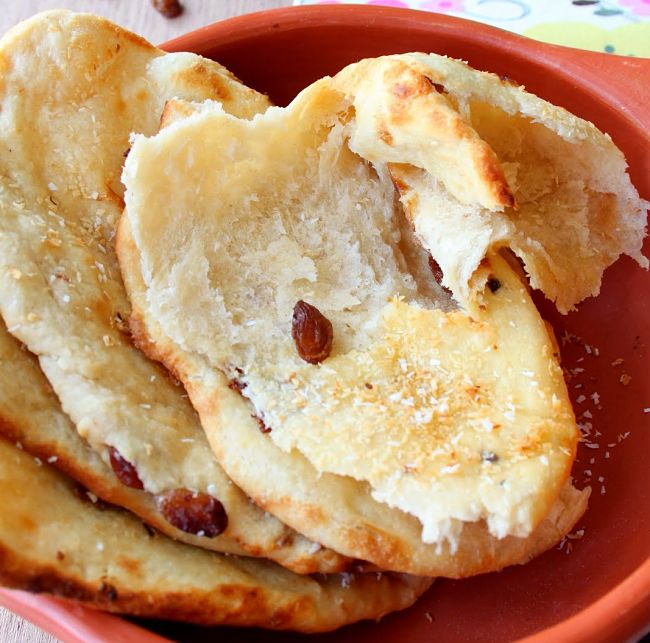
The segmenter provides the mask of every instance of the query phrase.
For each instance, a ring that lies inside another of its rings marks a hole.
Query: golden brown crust
[[[182,71],[181,80],[189,87],[195,85],[202,90],[207,89],[214,100],[223,102],[229,99],[231,95],[230,87],[232,82],[225,82],[218,76],[213,73],[204,62],[198,62],[193,66]]]
[[[334,86],[345,94],[355,107],[355,118],[351,132],[351,147],[364,157],[374,162],[409,163],[425,169],[442,181],[447,189],[463,203],[477,202],[488,208],[514,207],[515,201],[498,158],[492,148],[480,138],[470,124],[456,110],[439,78],[423,65],[418,66],[405,55],[362,60],[344,69],[333,80]]]
[[[578,491],[568,482],[560,492],[549,513],[528,538],[508,537],[498,539],[490,535],[485,522],[465,523],[456,549],[452,552],[447,542],[440,547],[422,542],[421,525],[415,518],[373,500],[367,485],[343,477],[317,473],[304,459],[296,454],[289,456],[277,450],[269,450],[255,424],[243,421],[249,416],[248,410],[238,409],[239,403],[223,379],[206,376],[206,371],[196,367],[196,360],[191,367],[176,358],[177,369],[205,423],[206,432],[219,459],[227,464],[235,480],[244,487],[258,482],[248,469],[239,467],[238,454],[245,443],[249,458],[254,452],[260,470],[279,481],[290,467],[293,473],[290,495],[279,495],[266,485],[263,495],[253,494],[256,503],[299,529],[313,539],[327,544],[349,556],[369,561],[382,569],[398,570],[416,574],[461,578],[490,571],[496,571],[513,564],[523,564],[555,544],[569,532],[586,509],[590,490]],[[567,457],[565,466],[558,473],[558,481],[566,480],[569,476],[572,457]],[[225,415],[238,426],[237,439],[233,438],[227,427],[232,425],[218,420]]]
[[[522,87],[491,74],[474,70],[463,62],[441,56],[422,54],[406,54],[379,60],[399,62],[443,85],[449,102],[488,147],[474,150],[476,168],[492,191],[493,201],[476,199],[480,207],[461,207],[462,197],[452,191],[453,200],[435,182],[440,181],[448,188],[444,175],[432,170],[430,178],[413,168],[397,167],[398,178],[407,189],[399,191],[402,201],[421,238],[428,243],[445,276],[444,283],[464,305],[484,287],[474,272],[485,255],[508,246],[523,260],[532,286],[541,290],[565,314],[580,301],[599,292],[603,271],[622,254],[628,254],[646,269],[649,261],[642,253],[648,206],[631,183],[624,158],[611,139],[594,125],[525,91]],[[437,226],[421,226],[431,211],[437,212]],[[450,239],[449,231],[464,228],[461,237]],[[411,165],[428,169],[420,162]],[[422,196],[413,201],[413,193]]]
[[[101,509],[76,497],[73,483],[45,464],[38,464],[26,453],[0,439],[0,492],[3,498],[3,518],[0,522],[0,583],[29,591],[49,593],[104,610],[141,616],[180,620],[205,625],[226,624],[306,631],[325,631],[362,618],[378,618],[390,610],[406,608],[431,584],[429,580],[387,575],[379,578],[375,575],[324,576],[318,579],[295,575],[268,562],[221,555],[175,543],[162,536],[146,532],[133,516],[114,508]]]
[[[151,591],[146,594],[117,588],[109,582],[85,582],[80,579],[66,577],[53,565],[36,566],[32,560],[6,548],[0,542],[0,585],[34,593],[43,593],[66,599],[105,611],[147,618],[160,618],[207,626],[220,625],[255,626],[273,629],[294,629],[293,623],[301,620],[301,613],[308,613],[314,610],[313,602],[306,598],[300,598],[289,605],[275,610],[269,607],[273,599],[263,589],[242,587],[238,585],[221,585],[211,590],[209,598],[201,592],[161,592]],[[214,607],[222,599],[226,605],[236,605],[215,612]]]

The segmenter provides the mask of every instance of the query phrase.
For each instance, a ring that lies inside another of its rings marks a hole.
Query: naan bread
[[[640,198],[626,171],[626,160],[610,138],[591,124],[531,94],[504,78],[474,70],[459,61],[435,55],[410,54],[363,60],[344,69],[336,76],[335,83],[353,103],[355,112],[349,147],[372,162],[388,163],[406,213],[418,234],[443,270],[444,282],[464,304],[484,287],[486,274],[476,274],[484,255],[506,246],[522,259],[532,286],[543,291],[564,314],[580,301],[599,292],[602,272],[622,254],[627,254],[647,269],[649,260],[641,254],[649,204]]]
[[[183,352],[169,340],[146,312],[146,287],[138,271],[138,255],[130,233],[128,219],[124,218],[119,228],[118,248],[121,263],[125,266],[125,283],[133,301],[132,319],[137,338],[151,357],[164,362],[179,378],[188,383],[192,401],[201,412],[207,435],[220,460],[243,487],[258,490],[255,502],[312,538],[348,555],[371,561],[383,569],[406,570],[413,574],[464,577],[526,562],[555,544],[572,529],[587,507],[589,489],[580,492],[567,482],[542,524],[527,538],[509,537],[498,539],[490,535],[484,522],[465,524],[456,552],[452,553],[448,544],[440,546],[422,543],[422,525],[416,518],[374,500],[368,485],[348,477],[320,473],[298,452],[287,454],[273,446],[255,423],[248,421],[250,411],[229,387],[227,378],[217,370],[210,368],[205,359]],[[215,407],[219,403],[229,410],[229,423],[224,423]]]
[[[171,537],[192,544],[202,543],[203,539],[175,528],[164,519],[152,495],[144,491],[127,487],[119,482],[114,473],[78,434],[75,427],[61,410],[59,402],[39,367],[36,359],[9,334],[0,321],[0,380],[3,384],[0,390],[0,435],[33,456],[58,468],[82,484],[88,491],[89,502],[94,497],[128,509],[143,519],[146,523],[159,529]],[[247,553],[232,538],[222,536],[209,542],[217,543],[221,551],[239,554]]]
[[[218,99],[229,112],[246,119],[268,107],[267,98],[242,85],[220,65],[191,54],[165,54],[138,37],[98,17],[59,11],[42,14],[12,29],[0,42],[0,309],[9,330],[33,352],[78,431],[109,466],[109,446],[133,467],[146,491],[159,497],[178,488],[207,494],[221,501],[228,517],[228,529],[216,539],[189,534],[187,539],[206,548],[268,556],[300,572],[340,571],[348,561],[308,541],[259,509],[230,481],[213,457],[197,418],[183,391],[132,345],[126,324],[130,313],[113,248],[115,227],[123,206],[119,176],[132,131],[155,133],[166,98]],[[36,373],[19,382],[8,368],[2,379],[4,400],[31,387],[44,390]],[[17,406],[14,426],[34,438],[29,405]],[[58,443],[56,456],[70,461],[80,455],[75,444],[57,439],[53,425],[50,441]],[[98,462],[84,459],[73,466],[99,482]],[[125,488],[121,494],[113,483],[109,499],[136,509]],[[15,372],[35,370],[27,355],[16,354]],[[63,418],[51,396],[38,402],[48,414]],[[144,504],[141,508],[147,519],[160,520]]]
[[[60,404],[34,358],[9,334],[0,321],[0,381],[4,382],[0,390],[0,435],[44,462],[48,462],[81,483],[88,491],[88,498],[95,496],[102,500],[127,509],[140,517],[143,521],[176,540],[208,549],[242,555],[252,555],[227,532],[215,538],[207,539],[177,529],[166,520],[155,497],[143,490],[130,488],[120,483],[113,472],[78,434],[74,426],[60,408]],[[334,553],[300,538],[294,538],[292,532],[266,516],[254,505],[243,498],[239,508],[243,523],[257,541],[265,555],[287,567],[307,573],[315,569],[342,570],[346,562]],[[231,507],[238,508],[237,499]]]
[[[351,127],[349,104],[327,78],[306,89],[287,109],[271,108],[251,121],[232,118],[216,104],[195,105],[196,113],[165,127],[156,137],[136,139],[124,171],[127,207],[118,232],[118,254],[137,323],[135,329],[144,351],[163,362],[185,383],[218,459],[231,476],[261,504],[299,530],[338,550],[389,568],[434,575],[464,576],[524,561],[553,544],[584,512],[588,493],[565,487],[577,441],[575,422],[551,339],[522,282],[497,254],[483,262],[493,288],[470,313],[443,310],[454,306],[424,271],[429,256],[403,228],[391,181],[350,151],[346,142]],[[317,367],[299,359],[291,335],[291,312],[300,298],[315,304],[334,325],[333,354]],[[257,422],[271,430],[262,436]],[[188,116],[188,105],[176,109]]]
[[[3,500],[0,516],[0,582],[11,587],[53,594],[105,610],[142,616],[186,621],[205,625],[226,624],[312,632],[328,630],[362,619],[378,619],[388,612],[407,608],[430,586],[431,580],[402,575],[380,574],[359,574],[299,576],[269,562],[214,553],[180,544],[146,530],[140,521],[124,511],[111,508],[99,508],[77,494],[75,483],[47,465],[36,462],[33,457],[0,439],[0,494]]]

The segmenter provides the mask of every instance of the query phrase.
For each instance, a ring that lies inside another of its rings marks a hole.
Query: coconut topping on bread
[[[273,108],[249,121],[228,116],[218,105],[202,104],[195,113],[164,128],[155,138],[137,137],[125,167],[126,213],[146,291],[146,312],[167,338],[186,356],[196,356],[237,383],[241,405],[268,430],[267,440],[287,453],[300,452],[319,472],[351,477],[368,483],[374,498],[416,516],[422,522],[425,542],[457,542],[463,523],[485,520],[492,536],[528,536],[546,515],[568,477],[578,434],[552,341],[523,284],[504,260],[492,252],[481,258],[480,269],[485,278],[468,301],[452,287],[464,310],[450,311],[449,297],[442,290],[425,292],[434,280],[421,270],[423,256],[439,257],[420,229],[436,225],[437,209],[429,208],[411,236],[402,233],[399,180],[396,190],[390,178],[395,160],[412,159],[410,138],[401,147],[392,133],[397,156],[365,158],[352,151],[359,126],[350,92],[340,90],[338,80],[323,79],[302,92],[287,109]],[[301,300],[315,307],[333,326],[331,353],[316,365],[301,358],[292,335],[292,311]],[[205,427],[206,413],[229,425],[226,407],[216,396],[209,410],[198,408]],[[461,134],[454,143],[463,146],[468,139],[485,151],[479,137]],[[440,181],[426,169],[407,164],[405,169],[425,172],[428,181]],[[437,98],[425,105],[436,119],[440,102]],[[468,174],[468,180],[481,180],[478,163]],[[446,100],[442,111],[450,112],[452,103]],[[464,233],[458,226],[449,235]]]

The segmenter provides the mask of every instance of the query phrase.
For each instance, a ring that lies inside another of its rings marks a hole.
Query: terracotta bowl
[[[650,382],[649,374],[650,275],[625,258],[608,270],[600,297],[583,302],[578,312],[562,317],[540,298],[539,307],[563,338],[563,364],[574,372],[569,384],[577,415],[593,424],[598,449],[580,448],[573,474],[579,487],[590,483],[593,489],[589,510],[574,532],[575,537],[524,566],[461,581],[439,581],[411,610],[388,617],[377,624],[361,624],[310,640],[343,642],[498,641],[525,639],[532,642],[637,640],[650,626]],[[434,14],[377,7],[345,6],[315,6],[276,10],[234,18],[201,29],[165,45],[170,51],[190,50],[220,61],[251,86],[268,93],[276,103],[284,104],[308,83],[362,57],[417,50],[445,54],[469,61],[473,66],[511,77],[536,93],[592,121],[611,136],[627,155],[633,180],[645,198],[650,198],[650,60],[611,56],[546,45],[479,24]],[[0,601],[66,641],[161,641],[152,631],[177,640],[264,641],[304,640],[308,637],[227,629],[213,631],[173,624],[146,623],[147,630],[122,619],[78,608],[54,599],[2,591]]]

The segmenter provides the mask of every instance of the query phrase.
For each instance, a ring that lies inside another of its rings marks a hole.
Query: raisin
[[[428,262],[432,273],[436,282],[440,285],[442,284],[443,276],[443,272],[440,266],[434,258],[430,254],[429,257]]]
[[[109,447],[109,456],[112,469],[117,477],[123,485],[136,489],[143,489],[144,487],[142,482],[138,475],[136,468],[128,461],[113,447]]]
[[[160,507],[165,518],[170,524],[184,532],[202,536],[214,537],[222,533],[228,527],[228,518],[222,503],[210,495],[202,492],[196,493],[186,489],[177,489],[165,493],[159,498]]]
[[[333,337],[333,328],[331,322],[315,307],[301,300],[296,303],[293,311],[292,324],[292,334],[298,353],[302,359],[312,364],[317,364],[323,361],[330,355]]]
[[[447,93],[445,88],[444,85],[433,81],[432,79],[427,76],[424,76],[424,78],[428,83],[428,84],[434,88],[437,93],[439,93],[443,94]]]
[[[443,276],[443,272],[440,266],[437,262],[432,255],[429,255],[428,263],[431,271],[436,282],[441,285],[444,292],[450,295],[452,294],[450,289],[443,285],[442,284]]]
[[[174,18],[179,16],[183,11],[183,7],[179,0],[152,0],[153,7],[164,16],[168,18]]]
[[[232,390],[238,393],[242,394],[242,392],[248,385],[240,379],[244,375],[243,370],[237,367],[235,369],[237,376],[230,380],[227,386]]]
[[[490,276],[487,282],[487,285],[491,292],[494,293],[501,287],[501,282],[496,278],[492,276]]]
[[[118,597],[118,593],[115,587],[111,584],[102,581],[102,582],[99,588],[99,593],[101,597],[105,599],[109,602],[114,602]]]
[[[442,284],[443,276],[443,272],[440,266],[434,258],[430,254],[428,262],[434,278],[437,283],[442,286],[443,290],[449,295],[451,295],[451,290]]]
[[[266,434],[271,432],[271,428],[267,426],[261,418],[255,415],[251,415],[257,422],[261,433]]]
[[[247,385],[244,383],[237,379],[233,379],[229,381],[228,386],[230,389],[240,394]]]
[[[485,450],[480,453],[481,461],[486,462],[494,463],[499,461],[499,456],[494,452],[487,450]]]

